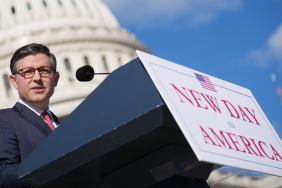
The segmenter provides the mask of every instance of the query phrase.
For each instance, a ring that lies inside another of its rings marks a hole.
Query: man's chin
[[[35,96],[31,98],[30,97],[30,102],[37,103],[43,102],[47,100],[47,97],[45,96]]]

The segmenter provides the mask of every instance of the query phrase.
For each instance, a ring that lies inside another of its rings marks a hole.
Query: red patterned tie
[[[52,131],[56,130],[55,129],[55,128],[52,123],[50,116],[48,112],[43,112],[42,115],[45,119],[47,124],[48,124]]]

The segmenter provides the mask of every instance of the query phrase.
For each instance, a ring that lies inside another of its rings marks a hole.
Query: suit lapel
[[[25,106],[19,103],[15,103],[17,104],[12,108],[20,113],[19,114],[19,115],[28,121],[32,124],[40,131],[46,136],[47,136],[53,131],[50,128],[42,118],[36,114],[31,110]]]
[[[61,124],[61,120],[54,115],[52,111],[51,114],[52,112],[52,116],[57,125],[60,125]]]

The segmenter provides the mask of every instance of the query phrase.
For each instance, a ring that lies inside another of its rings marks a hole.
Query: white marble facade
[[[61,76],[54,95],[51,99],[50,106],[51,110],[59,117],[64,118],[78,106],[88,94],[96,88],[106,76],[96,76],[91,82],[85,83],[78,82],[75,77],[75,71],[80,67],[86,64],[92,65],[96,72],[111,72],[136,57],[135,49],[139,49],[145,51],[149,51],[144,45],[137,41],[134,35],[125,29],[121,28],[117,20],[105,4],[100,0],[0,0],[0,103],[0,109],[12,107],[18,99],[17,92],[8,81],[10,60],[15,50],[24,45],[35,42],[43,44],[48,46],[57,59],[57,68]]]
[[[235,172],[222,171],[220,170],[214,170],[210,175],[208,180],[207,181],[211,188],[282,188],[282,181],[281,177],[266,175],[263,174],[255,176],[244,174],[234,175],[237,173]]]

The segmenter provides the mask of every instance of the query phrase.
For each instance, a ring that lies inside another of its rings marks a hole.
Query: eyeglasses
[[[45,66],[43,66],[39,68],[33,68],[29,67],[22,69],[18,70],[15,75],[18,74],[19,74],[25,78],[25,79],[32,78],[34,75],[36,70],[38,70],[38,71],[42,78],[43,77],[49,77],[52,73],[53,67]]]

